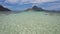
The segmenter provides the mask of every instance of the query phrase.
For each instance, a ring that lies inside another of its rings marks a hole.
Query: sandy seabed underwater
[[[20,12],[22,13],[12,14],[6,15],[1,13],[0,16],[0,34],[60,34],[60,14],[58,13],[53,13],[39,12]]]

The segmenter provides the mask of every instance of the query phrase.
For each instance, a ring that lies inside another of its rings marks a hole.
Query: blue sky
[[[36,6],[41,7],[44,9],[49,10],[60,10],[60,0],[0,0],[0,4],[3,5],[3,6],[8,8],[12,10],[17,10],[15,11],[20,10],[24,10],[28,8],[30,8],[34,5],[38,5]]]

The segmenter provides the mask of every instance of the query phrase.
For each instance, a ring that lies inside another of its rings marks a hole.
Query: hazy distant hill
[[[52,2],[45,2],[38,5],[38,6],[42,7],[47,10],[59,10],[60,12],[60,1],[54,1]]]
[[[0,11],[12,11],[10,9],[6,8],[1,5],[0,6]]]
[[[31,7],[33,8],[29,8],[26,10],[32,10],[39,11],[43,11],[45,10],[36,6]]]

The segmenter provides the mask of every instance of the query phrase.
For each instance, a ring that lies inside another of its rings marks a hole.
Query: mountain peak
[[[26,9],[29,10],[33,10],[38,11],[42,11],[45,10],[41,8],[36,6],[31,7],[33,8]]]
[[[1,5],[0,6],[0,11],[12,11],[10,10],[9,9],[4,7]]]

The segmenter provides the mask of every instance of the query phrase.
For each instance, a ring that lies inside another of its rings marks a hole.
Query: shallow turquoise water
[[[11,14],[7,15],[3,14],[0,14],[0,34],[60,34],[60,14],[58,13],[53,13],[39,12],[21,12],[23,13]]]

